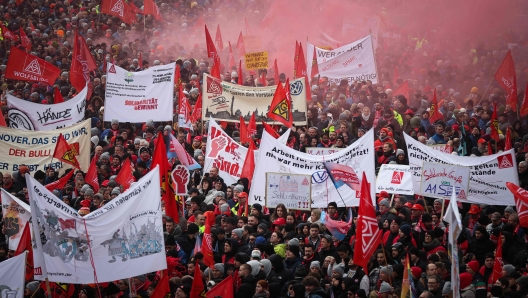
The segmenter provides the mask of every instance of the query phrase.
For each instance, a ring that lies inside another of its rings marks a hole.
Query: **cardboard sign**
[[[285,205],[288,209],[303,210],[309,211],[311,208],[311,175],[276,173],[267,173],[266,175],[266,207],[272,208],[276,208],[277,205],[281,203]]]
[[[453,186],[456,191],[457,198],[463,202],[467,200],[469,193],[469,187],[470,167],[457,166],[455,165],[427,162],[423,163],[422,179],[420,189],[420,194],[426,196],[440,198],[450,197],[452,194]]]
[[[252,53],[246,53],[245,56],[245,62],[246,70],[265,69],[269,68],[268,63],[268,52],[254,52]]]
[[[411,168],[406,165],[389,164],[385,164],[381,166],[376,182],[376,192],[386,191],[390,193],[408,195],[414,195],[414,189]]]

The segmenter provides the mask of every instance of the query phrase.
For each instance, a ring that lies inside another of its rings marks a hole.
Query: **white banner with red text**
[[[148,120],[159,121],[173,121],[174,75],[176,63],[172,63],[165,65],[155,66],[139,72],[130,72],[113,64],[108,63],[107,68],[107,79],[104,117],[104,121],[109,121],[116,119],[121,122],[129,122],[133,123],[144,122]]]
[[[126,191],[103,206],[82,217],[71,207],[55,196],[33,178],[26,174],[31,210],[35,220],[32,221],[32,234],[38,237],[34,251],[35,280],[50,279],[48,281],[77,284],[93,284],[96,273],[98,282],[107,282],[165,269],[167,268],[164,245],[159,174],[159,169],[155,168],[134,184]]]
[[[440,152],[423,144],[406,134],[404,134],[409,160],[415,183],[415,193],[420,193],[420,184],[422,180],[422,170],[425,162],[430,162],[468,167],[470,168],[469,184],[469,188],[466,201],[459,199],[460,202],[494,205],[514,205],[514,200],[513,194],[507,189],[505,182],[512,182],[518,184],[518,179],[517,166],[515,162],[514,150],[510,150],[489,156],[473,157],[458,156]]]
[[[453,188],[455,188],[457,199],[466,202],[469,188],[470,167],[466,167],[449,164],[445,164],[429,162],[424,162],[423,165],[422,178],[420,188],[420,194],[427,197],[442,198],[451,197]]]
[[[374,145],[374,132],[371,130],[358,140],[348,147],[333,154],[319,156],[299,152],[280,143],[266,132],[264,132],[260,147],[260,153],[254,172],[252,185],[249,196],[249,204],[259,203],[264,205],[265,201],[266,186],[262,182],[266,181],[266,172],[311,175],[311,208],[326,208],[329,202],[336,202],[339,207],[359,206],[359,193],[345,185],[337,190],[329,176],[323,162],[332,162],[342,164],[351,168],[355,172],[350,174],[355,176],[359,182],[364,171],[371,186],[371,192],[375,194],[375,183],[376,177],[373,168],[375,158]]]
[[[61,169],[72,168],[69,164],[63,163],[56,159],[52,159],[57,139],[61,133],[64,137],[67,143],[75,147],[78,154],[76,157],[80,164],[82,170],[87,172],[90,162],[90,143],[91,133],[90,134],[91,123],[89,119],[82,122],[65,128],[46,131],[33,131],[21,130],[4,127],[0,127],[0,150],[3,154],[0,160],[0,171],[5,171],[12,172],[18,170],[19,165],[24,164],[29,167],[30,172],[34,173],[38,170],[44,171],[46,166],[50,166],[56,170]]]

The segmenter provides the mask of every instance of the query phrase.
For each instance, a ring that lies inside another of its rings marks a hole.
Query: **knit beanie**
[[[379,294],[380,293],[388,293],[392,292],[392,289],[390,285],[391,284],[387,284],[389,283],[383,281],[380,286]]]

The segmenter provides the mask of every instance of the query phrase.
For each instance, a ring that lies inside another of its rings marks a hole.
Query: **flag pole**
[[[48,298],[52,298],[51,289],[49,281],[49,280],[46,276],[45,280],[46,288],[48,295],[47,294]]]
[[[481,98],[477,104],[477,105],[481,105],[480,104],[483,99],[485,94],[488,90],[493,82],[494,78],[492,78],[489,84],[482,95]]]
[[[445,199],[445,197],[442,201],[442,207],[440,220],[442,220],[444,216],[444,215]]]
[[[389,265],[387,261],[387,255],[385,249],[385,243],[384,245],[383,240],[381,240],[381,244],[383,253],[385,257],[386,265],[387,269]],[[389,279],[389,283],[391,286],[392,287],[393,283],[392,285],[392,280],[391,275],[393,274],[388,274]]]

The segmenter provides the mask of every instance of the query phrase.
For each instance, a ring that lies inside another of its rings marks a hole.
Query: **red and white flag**
[[[222,39],[222,37],[219,24],[218,24],[216,33],[215,38],[216,47],[219,51],[223,51],[224,47]]]
[[[1,27],[2,33],[3,38],[5,39],[9,39],[13,41],[17,41],[18,39],[18,37],[14,34],[1,22],[2,23],[0,27]]]
[[[96,155],[94,155],[88,170],[85,176],[85,179],[86,183],[90,185],[93,189],[96,194],[100,189],[99,185],[98,172],[97,159],[98,159]]]
[[[210,268],[214,268],[215,263],[213,253],[211,229],[215,224],[216,217],[213,211],[208,211],[204,213],[205,219],[206,217],[205,223],[205,227],[202,240],[201,252],[204,256],[203,262]]]
[[[72,63],[70,69],[70,81],[73,87],[79,92],[85,87],[88,82],[89,92],[87,96],[87,100],[89,100],[91,96],[91,89],[90,72],[96,69],[97,66],[92,55],[91,55],[86,43],[83,37],[79,35],[76,30],[74,38],[74,47],[73,52]]]
[[[237,45],[236,46],[239,57],[240,60],[245,54],[246,53],[244,41],[243,36],[241,31],[240,33],[237,41]]]
[[[505,89],[507,94],[508,94],[506,102],[510,104],[512,111],[517,111],[517,88],[516,75],[514,63],[511,51],[508,51],[505,57],[494,76],[495,79],[503,89]]]
[[[144,9],[143,13],[146,15],[152,15],[156,20],[161,21],[163,20],[159,9],[157,5],[154,2],[154,0],[144,0]]]
[[[130,188],[131,184],[135,182],[135,179],[133,175],[133,170],[132,162],[128,158],[123,162],[122,167],[117,176],[115,179],[116,182],[123,186],[125,190],[129,188]]]
[[[364,171],[361,183],[360,201],[356,232],[356,239],[354,249],[354,263],[362,267],[368,275],[368,270],[367,265],[372,255],[377,248],[381,240],[381,234],[376,217],[376,213],[373,205],[368,180]]]
[[[494,108],[491,119],[491,124],[490,126],[491,132],[490,134],[491,138],[497,142],[500,140],[499,135],[499,134],[503,133],[499,130],[498,124],[497,113],[497,107],[495,103],[494,104]],[[488,144],[489,147],[491,147],[491,144]]]
[[[10,79],[28,81],[44,82],[49,85],[53,85],[55,81],[60,74],[60,69],[49,63],[33,55],[28,54],[21,50],[15,47],[11,47],[10,53],[5,74],[5,79]]]
[[[506,182],[506,185],[511,192],[513,193],[517,211],[518,212],[519,222],[521,227],[528,228],[528,191],[511,182]]]
[[[101,5],[101,12],[110,15],[117,17],[129,25],[135,22],[137,18],[131,7],[123,0],[102,0]]]
[[[436,87],[434,90],[433,99],[430,107],[429,116],[430,123],[433,124],[438,120],[442,120],[443,118],[443,116],[439,109],[438,105],[436,91]]]
[[[521,107],[520,114],[521,117],[528,115],[528,82],[527,82],[524,93],[523,100]]]
[[[31,51],[32,47],[31,41],[22,28],[21,27],[19,31],[20,33],[20,40],[22,45],[28,52]]]
[[[229,58],[228,67],[228,71],[231,71],[236,64],[235,62],[233,53],[232,48],[230,41],[228,42],[229,48]]]
[[[210,34],[206,24],[205,26],[205,30],[206,42],[207,52],[208,58],[211,58],[216,59],[217,56],[218,58],[218,53],[215,45],[210,35]]]

